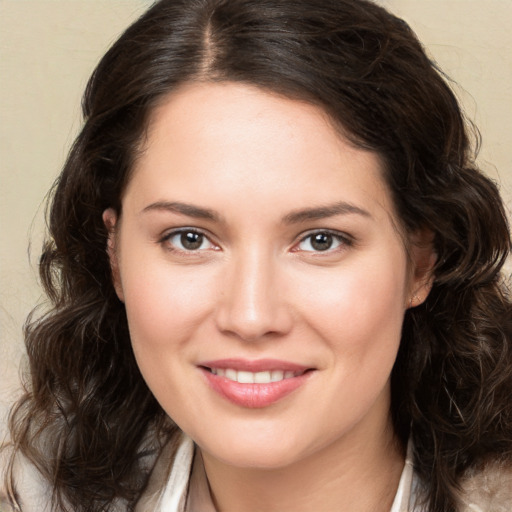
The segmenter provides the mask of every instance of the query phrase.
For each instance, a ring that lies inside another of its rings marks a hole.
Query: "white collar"
[[[154,512],[198,512],[198,503],[201,503],[200,512],[214,512],[215,510],[209,496],[208,486],[202,463],[193,464],[194,458],[194,442],[185,435],[175,455],[173,466],[169,477]],[[390,512],[415,512],[411,509],[415,483],[412,458],[412,448],[409,442],[405,463],[395,497]],[[190,503],[187,502],[189,483],[193,477],[197,490]]]

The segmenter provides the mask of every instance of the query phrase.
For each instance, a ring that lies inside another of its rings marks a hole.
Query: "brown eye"
[[[200,232],[192,229],[181,229],[172,232],[165,236],[161,241],[171,248],[171,249],[183,252],[201,251],[215,248],[215,245],[211,242],[207,236]]]
[[[201,233],[193,232],[183,232],[180,236],[180,242],[183,248],[187,250],[196,250],[202,247],[204,237]]]
[[[305,252],[331,252],[344,246],[348,246],[352,245],[352,239],[347,235],[341,233],[326,231],[318,231],[308,235],[303,238],[296,247],[297,250]]]
[[[328,233],[318,233],[311,236],[311,245],[314,250],[319,251],[323,251],[327,250],[331,248],[333,244],[333,236]]]

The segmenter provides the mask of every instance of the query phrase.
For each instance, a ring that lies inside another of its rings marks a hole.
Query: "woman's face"
[[[389,424],[390,391],[389,378],[399,345],[403,316],[414,295],[425,295],[428,287],[424,273],[414,269],[427,257],[418,248],[411,251],[413,262],[408,260],[378,156],[353,147],[333,128],[321,110],[310,105],[276,96],[244,84],[190,84],[175,92],[153,114],[145,148],[124,195],[120,220],[110,209],[104,213],[105,224],[116,231],[109,243],[117,295],[125,302],[134,353],[146,382],[168,415],[213,458],[242,467],[281,467],[335,446],[367,442],[369,436],[381,435]]]

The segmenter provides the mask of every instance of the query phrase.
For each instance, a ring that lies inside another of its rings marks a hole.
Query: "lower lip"
[[[286,379],[280,381],[262,384],[248,384],[236,382],[226,378],[218,376],[203,368],[201,369],[211,388],[223,397],[236,405],[248,408],[261,408],[266,407],[282,399],[297,389],[305,383],[313,372],[309,371],[299,376]]]

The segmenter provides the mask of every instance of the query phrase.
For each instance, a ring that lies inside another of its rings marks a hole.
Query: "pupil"
[[[318,251],[324,251],[329,249],[332,245],[333,239],[332,235],[325,233],[319,233],[314,235],[311,243],[313,248]]]
[[[185,232],[187,233],[182,233],[181,238],[181,242],[184,248],[191,250],[195,250],[199,248],[202,244],[203,239],[203,235],[199,233],[189,232]]]

